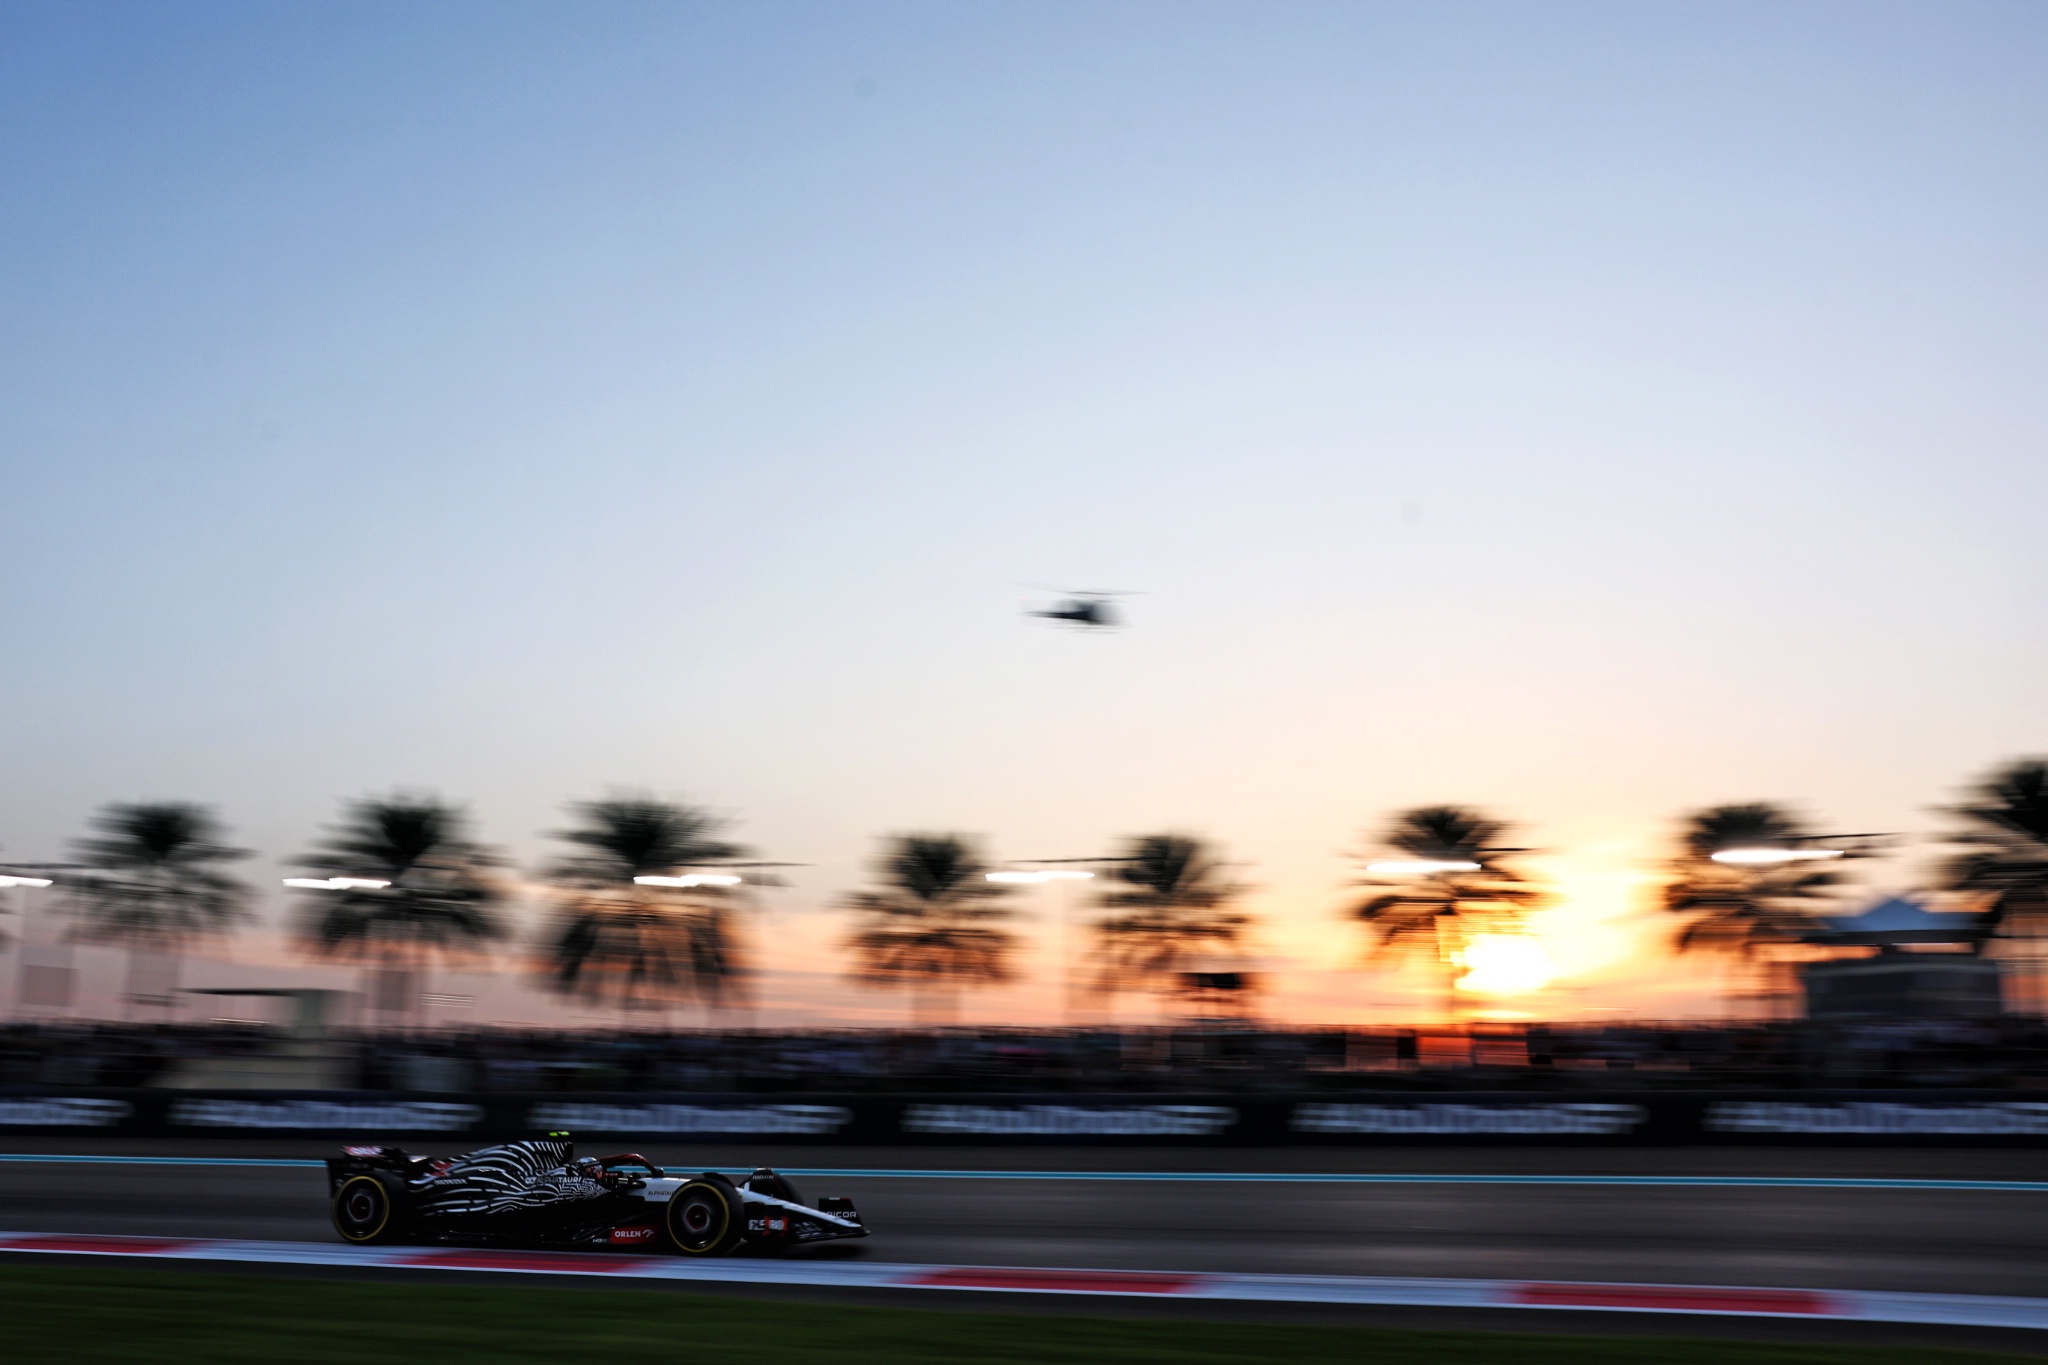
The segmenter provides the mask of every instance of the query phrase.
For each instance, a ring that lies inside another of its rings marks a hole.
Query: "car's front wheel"
[[[738,1191],[724,1175],[707,1172],[678,1188],[668,1203],[664,1223],[668,1242],[676,1250],[688,1255],[705,1256],[725,1254],[739,1243],[745,1232],[743,1202]]]
[[[402,1189],[393,1177],[380,1173],[365,1173],[352,1176],[342,1183],[332,1199],[333,1224],[346,1242],[362,1245],[389,1243],[398,1240],[402,1225]]]

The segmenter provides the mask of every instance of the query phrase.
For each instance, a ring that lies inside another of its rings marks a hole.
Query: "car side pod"
[[[745,1233],[745,1217],[741,1193],[725,1175],[706,1171],[678,1187],[668,1202],[662,1225],[670,1247],[689,1256],[725,1255],[738,1245]]]

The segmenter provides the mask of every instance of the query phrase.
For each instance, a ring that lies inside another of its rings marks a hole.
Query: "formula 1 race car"
[[[695,1256],[723,1255],[744,1247],[771,1250],[869,1235],[850,1199],[828,1196],[806,1206],[788,1179],[764,1167],[736,1183],[718,1172],[674,1176],[641,1155],[629,1154],[578,1160],[567,1137],[552,1134],[548,1139],[510,1142],[451,1159],[415,1156],[389,1146],[351,1146],[327,1162],[333,1222],[343,1239],[354,1244],[439,1242],[620,1249],[663,1249]]]

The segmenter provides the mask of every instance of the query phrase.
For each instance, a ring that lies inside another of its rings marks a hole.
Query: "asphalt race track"
[[[2048,1181],[2048,1161],[2030,1151],[1586,1150],[1161,1151],[1066,1149],[649,1148],[647,1154],[667,1165],[742,1170],[754,1164],[863,1170],[861,1175],[797,1178],[805,1194],[852,1194],[876,1235],[864,1243],[819,1251],[924,1263],[1284,1274],[1522,1278],[1771,1286],[2048,1297],[2048,1189],[1905,1189],[1873,1183],[1889,1179],[2026,1182]],[[308,1166],[19,1161],[0,1156],[0,1230],[330,1242],[322,1171]],[[241,1160],[323,1156],[318,1143],[216,1144],[174,1150],[140,1143],[69,1148],[72,1153]],[[999,1173],[1053,1170],[1284,1176],[1277,1180],[1025,1179]],[[1712,1177],[1728,1183],[1708,1185],[1515,1183],[1555,1177]],[[1420,1183],[1327,1183],[1299,1178],[1322,1171],[1428,1177]],[[1869,1180],[1849,1187],[1755,1186],[1741,1181],[1788,1177]],[[1454,1183],[1473,1174],[1509,1177],[1509,1183]],[[948,1177],[963,1168],[991,1174]]]

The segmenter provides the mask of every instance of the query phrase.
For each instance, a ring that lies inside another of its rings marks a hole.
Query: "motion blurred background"
[[[286,891],[353,800],[425,793],[467,812],[470,838],[496,849],[501,937],[432,967],[393,1019],[414,1027],[1157,1023],[1181,1007],[1142,992],[1076,1000],[1101,885],[1024,884],[1010,896],[1013,970],[921,1018],[908,994],[856,980],[857,894],[889,835],[961,831],[986,863],[1115,856],[1152,830],[1206,839],[1243,932],[1184,963],[1261,985],[1216,1014],[1296,1027],[1467,1020],[1692,1020],[1779,1012],[1729,953],[1678,952],[1664,893],[1687,814],[1741,801],[1779,802],[1809,835],[1886,834],[1801,910],[1846,915],[1898,892],[1943,911],[1954,806],[1969,782],[2048,745],[2044,252],[2048,236],[2048,15],[2031,4],[590,4],[9,4],[0,23],[0,861],[70,863],[109,803],[188,801],[215,812],[251,917],[179,943],[183,987],[366,990],[353,962],[310,955],[300,929],[320,893]],[[747,989],[722,1002],[684,989],[647,1015],[549,986],[572,804],[639,794],[700,809],[780,881],[729,900]],[[1451,995],[1433,954],[1383,953],[1350,914],[1397,813],[1446,804],[1485,812],[1539,889],[1496,986]],[[120,939],[73,942],[82,914],[57,869],[11,896],[1,998],[19,1020],[265,1018],[252,997],[137,996]],[[1070,629],[1020,612],[1074,589],[1120,590],[1121,630]],[[76,973],[38,996],[30,967]]]

